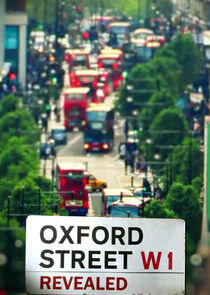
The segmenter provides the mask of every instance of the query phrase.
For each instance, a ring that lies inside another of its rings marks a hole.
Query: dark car
[[[67,143],[67,138],[66,129],[61,127],[53,129],[52,130],[50,134],[50,138],[54,140],[56,145],[65,144]]]
[[[40,154],[40,158],[44,158],[44,159],[48,158],[52,156],[55,156],[56,151],[55,150],[55,144],[53,140],[48,142],[43,142],[41,143],[39,152]]]

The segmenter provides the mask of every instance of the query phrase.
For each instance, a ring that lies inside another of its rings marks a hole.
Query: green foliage
[[[189,84],[194,82],[197,76],[201,69],[201,60],[202,62],[201,54],[195,43],[192,38],[190,34],[186,35],[180,34],[175,38],[165,47],[158,52],[157,51],[157,56],[168,57],[166,56],[174,55],[176,60],[182,71],[182,79],[183,83],[185,86]]]
[[[164,15],[168,20],[171,20],[171,18],[173,11],[173,4],[171,0],[157,0],[159,1],[155,1],[156,7],[160,13]]]
[[[9,95],[4,97],[0,100],[0,118],[7,113],[15,111],[19,108],[20,108],[20,98],[17,97],[12,94]]]
[[[188,128],[186,120],[183,114],[178,109],[174,108],[168,108],[170,109],[163,110],[157,115],[150,126],[150,131],[154,149],[160,153],[162,157],[162,159],[166,159],[169,154],[170,150],[170,146],[178,145],[182,142],[187,133]]]
[[[142,130],[140,134],[140,138],[142,144],[144,141],[148,136],[148,128],[151,124],[155,118],[162,110],[176,106],[175,105],[175,98],[169,91],[165,90],[160,90],[162,91],[155,92],[151,97],[148,102],[148,107],[143,109],[139,116],[139,125],[142,126]]]
[[[177,182],[183,183],[184,184],[188,184],[189,182],[189,173],[191,178],[192,179],[197,177],[202,173],[203,169],[203,155],[200,149],[199,142],[192,138],[187,137],[183,141],[180,146],[175,147],[173,151],[172,158],[173,179]],[[182,161],[179,160],[182,159]]]
[[[38,141],[40,135],[40,131],[36,125],[29,111],[22,109],[15,110],[17,111],[6,113],[0,120],[0,133],[1,139],[0,148],[3,142],[5,143],[8,142],[11,137],[19,136],[23,138],[25,138],[25,142],[29,143],[27,144],[32,144]]]
[[[165,89],[170,90],[170,92],[177,95],[178,94],[183,91],[184,87],[184,85],[182,79],[182,70],[180,66],[177,62],[175,58],[171,57],[161,56],[159,57],[157,56],[152,59],[148,65],[151,69],[151,72],[154,77],[158,77],[160,81],[160,89]]]
[[[144,211],[144,217],[149,218],[176,218],[176,216],[174,212],[166,207],[164,203],[160,202],[159,200],[153,199],[150,203],[145,206]]]
[[[199,197],[196,190],[190,185],[184,185],[180,183],[173,183],[167,196],[165,201],[167,208],[174,211],[176,215],[186,221],[186,228],[187,232],[196,244],[199,240],[200,236],[201,224],[201,215],[202,215]]]
[[[5,177],[12,178],[14,183],[20,179],[26,177],[31,170],[33,170],[36,174],[38,170],[38,157],[36,149],[35,149],[31,146],[22,144],[22,139],[16,138],[11,138],[5,148],[0,155],[0,177]]]

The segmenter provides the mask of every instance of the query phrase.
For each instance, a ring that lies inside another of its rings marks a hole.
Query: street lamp
[[[146,177],[147,179],[148,167],[149,153],[149,147],[150,149],[149,145],[150,146],[152,142],[152,139],[151,138],[147,138],[146,141],[147,146],[146,151]]]
[[[126,101],[129,103],[133,102],[133,98],[132,97],[128,97],[127,96]]]

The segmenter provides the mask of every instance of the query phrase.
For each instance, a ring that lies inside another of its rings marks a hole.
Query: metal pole
[[[7,227],[11,226],[10,225],[10,196],[8,196],[7,199]]]
[[[169,177],[169,181],[170,187],[172,185],[173,179],[173,169],[172,164],[173,154],[172,153],[174,152],[171,152],[170,157],[170,162]]]
[[[139,23],[140,19],[140,0],[138,0],[138,8],[137,19],[137,23]]]
[[[38,194],[38,210],[40,216],[41,214],[41,190],[39,187]]]
[[[54,29],[55,37],[55,47],[56,57],[57,57],[58,41],[58,34],[59,18],[59,0],[55,0],[55,25]]]
[[[190,134],[189,141],[189,148],[188,155],[189,153],[188,164],[188,184],[191,185],[192,181],[192,141],[191,136]]]
[[[131,188],[135,187],[134,186],[134,176],[132,174],[131,179]]]
[[[125,134],[125,163],[124,161],[125,167],[124,167],[125,169],[125,175],[127,175],[128,158],[128,151],[127,147],[128,135],[128,121],[126,118],[125,125],[125,130],[124,128]]]
[[[23,187],[21,191],[21,226],[24,226],[24,212],[25,198],[25,193],[24,189],[26,188]]]

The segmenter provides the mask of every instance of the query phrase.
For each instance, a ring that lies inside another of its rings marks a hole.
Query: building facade
[[[27,58],[26,54],[27,40],[27,25],[28,21],[25,4],[25,0],[15,0],[17,1],[9,0],[0,0],[0,44],[2,45],[0,49],[0,69],[2,69],[4,63],[10,63],[10,72],[15,74],[19,83],[24,90],[26,81],[26,64]]]

